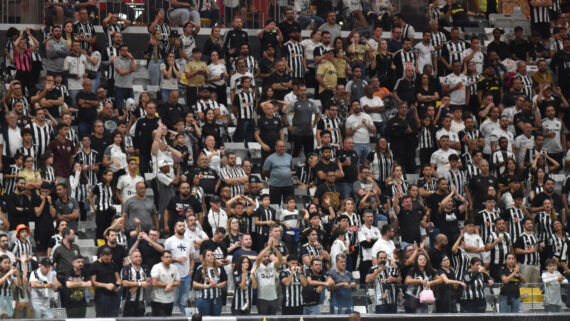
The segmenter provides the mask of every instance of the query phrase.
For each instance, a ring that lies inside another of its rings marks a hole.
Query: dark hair
[[[241,255],[237,260],[234,267],[234,271],[241,275],[243,271],[242,272],[242,267],[244,259],[247,259],[249,262],[249,266],[248,271],[251,270],[252,266],[251,261],[246,255]]]
[[[215,229],[215,231],[214,235],[219,234],[220,234],[220,233],[225,235],[226,233],[226,229],[223,227],[219,227]]]
[[[382,236],[383,235],[384,235],[389,232],[392,228],[392,226],[388,224],[384,225],[383,225],[380,232]]]

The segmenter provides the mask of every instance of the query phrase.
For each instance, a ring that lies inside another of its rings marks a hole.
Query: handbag
[[[425,288],[425,289],[421,291],[419,297],[420,303],[425,304],[432,304],[436,301],[435,300],[434,294],[432,290],[428,288]]]
[[[87,70],[86,69],[87,78],[92,79],[96,79],[97,77],[97,73],[98,73],[97,71]]]

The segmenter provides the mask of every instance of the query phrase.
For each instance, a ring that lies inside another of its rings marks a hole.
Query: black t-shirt
[[[110,135],[109,135],[105,132],[103,136],[104,137],[99,138],[94,135],[90,135],[91,143],[91,148],[96,151],[98,152],[97,162],[101,162],[103,156],[107,147],[111,144],[111,140]]]
[[[317,305],[319,302],[320,294],[316,292],[317,288],[316,286],[308,285],[303,287],[302,291],[303,301],[304,306],[310,306]],[[310,277],[312,281],[324,282],[328,279],[328,275],[322,271],[316,275],[310,270],[305,271],[305,277],[308,278]]]
[[[227,244],[223,241],[219,243],[216,243],[212,240],[210,239],[203,241],[200,247],[200,254],[201,254],[206,250],[211,250],[215,253],[214,254],[216,260],[222,260],[226,258],[228,254],[227,248]]]
[[[142,259],[142,265],[149,267],[150,266],[151,267],[158,263],[160,263],[161,252],[158,251],[151,246],[147,241],[143,240],[142,239],[139,243],[138,248],[141,253]]]
[[[549,196],[543,192],[542,192],[535,196],[535,197],[532,202],[532,207],[539,207],[543,206],[544,199],[548,199],[552,200],[554,209],[557,213],[561,213],[561,211],[563,207],[562,199],[560,195],[555,193],[552,194],[552,196]]]
[[[66,308],[82,307],[86,306],[85,292],[85,288],[81,287],[73,288],[67,288],[65,283],[63,284],[64,288],[64,294],[66,297]],[[78,282],[86,282],[90,280],[89,276],[86,270],[84,269],[79,273],[77,273],[72,269],[65,274],[65,281]]]
[[[78,118],[79,121],[93,121],[97,116],[97,108],[96,106],[88,108],[81,108],[79,105],[79,100],[81,99],[91,101],[98,101],[98,100],[97,96],[93,93],[90,92],[88,93],[83,92],[85,91],[81,91],[76,95],[76,99],[75,104],[79,107]]]
[[[112,260],[119,269],[119,270],[122,269],[123,265],[124,259],[128,254],[126,250],[123,246],[117,245],[114,247],[109,247],[112,251]],[[101,252],[104,247],[99,247],[97,251],[97,256],[98,258]]]
[[[489,94],[493,95],[493,100],[495,105],[501,104],[501,90],[503,87],[502,80],[495,76],[489,80],[486,76],[480,79],[477,85],[477,90],[483,92],[483,94],[489,93]]]
[[[48,100],[58,100],[62,95],[61,91],[54,88],[46,93],[45,95],[45,99]],[[56,118],[60,117],[60,112],[59,107],[61,106],[53,106],[45,109],[54,117]]]
[[[430,195],[426,200],[426,206],[431,209],[431,213],[437,213],[439,206],[440,202],[448,195],[444,194],[441,195],[436,192]],[[432,217],[432,222],[434,222],[434,224],[437,224],[434,220]]]
[[[179,196],[171,198],[167,206],[170,215],[168,224],[170,229],[171,233],[174,233],[174,226],[177,221],[185,219],[185,213],[188,208],[192,208],[195,214],[203,212],[202,204],[200,202],[195,196],[191,194],[189,198],[184,200]]]
[[[285,83],[290,82],[291,78],[288,74],[284,73],[281,75],[277,74],[277,72],[273,72],[264,82],[264,86],[270,86],[276,83],[278,84],[281,83]],[[274,90],[274,98],[279,100],[283,100],[285,95],[291,90],[288,89],[286,90]]]
[[[120,268],[112,261],[109,263],[103,263],[98,260],[92,264],[91,263],[90,270],[90,276],[96,275],[96,281],[102,283],[111,283],[115,284],[116,280],[115,273],[120,273]],[[116,291],[110,291],[106,289],[102,288],[96,288],[95,293],[105,295],[113,295]]]
[[[397,91],[399,97],[410,105],[417,101],[416,91],[416,86],[414,81],[408,81],[408,80],[404,78],[400,78],[396,83],[393,91]]]
[[[435,223],[435,225],[439,228],[441,233],[447,236],[449,244],[454,244],[458,237],[460,233],[458,222],[460,215],[459,211],[456,208],[451,211],[447,211],[443,209],[434,216],[432,213],[432,219]]]
[[[343,171],[345,176],[337,181],[344,183],[353,183],[357,180],[358,176],[358,162],[359,158],[357,153],[353,150],[348,151],[344,149],[340,149],[337,154],[337,160],[338,158],[342,164],[348,159],[352,160],[351,161],[349,166],[342,166]]]
[[[467,20],[467,12],[461,3],[455,3],[450,7],[449,5],[445,5],[442,10],[442,12],[447,13],[450,9],[451,11],[451,15],[453,19],[454,22],[463,21]]]
[[[408,211],[401,209],[398,217],[400,229],[400,233],[402,240],[407,243],[413,243],[414,241],[419,244],[421,243],[420,222],[424,213],[416,210]]]
[[[484,198],[487,194],[489,187],[492,186],[498,191],[499,190],[498,183],[498,179],[491,175],[486,176],[478,175],[470,180],[469,186],[474,202],[473,206],[476,211],[482,208],[484,200]]]
[[[531,113],[520,112],[514,115],[514,122],[515,126],[516,136],[522,135],[522,131],[517,124],[520,122],[526,123],[530,123],[534,128],[535,116]]]
[[[35,221],[37,225],[42,227],[40,230],[36,229],[36,233],[40,232],[50,235],[54,234],[53,221],[54,221],[49,212],[50,209],[48,201],[46,200],[43,210],[39,217],[35,216]],[[37,208],[41,206],[42,200],[40,196],[35,193],[32,193],[32,208]]]
[[[520,285],[521,281],[520,276],[520,271],[512,278],[508,284],[501,283],[500,295],[507,296],[513,298],[520,298]],[[509,276],[514,271],[510,271],[505,265],[501,269],[501,280],[503,276]]]
[[[215,191],[215,186],[217,182],[219,177],[216,171],[209,167],[205,169],[196,166],[191,169],[191,173],[199,176],[200,181],[199,185],[203,188],[205,194],[213,194]]]
[[[436,247],[431,247],[428,251],[428,255],[433,268],[438,270],[441,266],[441,262],[443,257],[447,254],[445,250],[441,251],[435,248]]]
[[[326,164],[321,160],[316,164],[315,168],[315,172],[318,173],[319,171],[323,171],[326,176],[328,172],[334,172],[339,169],[337,164],[331,161],[330,160],[328,164]],[[323,183],[324,181],[317,178],[317,183]]]
[[[119,123],[119,119],[116,117],[109,117],[99,116],[97,119],[102,121],[105,129],[105,133],[109,135],[114,132],[117,128]]]
[[[276,117],[268,118],[264,115],[259,119],[257,121],[257,128],[260,132],[259,135],[262,141],[273,150],[276,143],[280,138],[280,131],[283,127],[282,120]]]

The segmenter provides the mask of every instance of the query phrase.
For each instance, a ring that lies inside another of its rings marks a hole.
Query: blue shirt
[[[331,293],[331,305],[337,307],[353,307],[352,288],[347,288],[343,286],[343,287],[338,288]],[[334,280],[335,284],[346,282],[350,283],[354,282],[354,280],[351,273],[345,270],[343,274],[336,270],[331,270],[330,277]]]
[[[291,171],[293,167],[292,157],[289,153],[285,153],[281,156],[276,153],[273,153],[266,159],[262,169],[270,173],[270,186],[283,187],[292,186],[292,173]]]

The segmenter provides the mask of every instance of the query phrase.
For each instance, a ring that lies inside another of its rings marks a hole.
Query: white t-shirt
[[[218,77],[222,75],[227,72],[226,67],[224,64],[216,64],[210,63],[207,67],[208,75],[208,79],[210,79]],[[221,79],[208,84],[211,88],[211,84],[213,84],[217,86],[221,86],[225,84],[225,79]]]
[[[452,118],[451,123],[450,130],[455,133],[457,134],[466,128],[465,127],[463,120],[461,122],[457,122],[453,119]]]
[[[82,54],[78,57],[72,55],[65,57],[63,69],[68,72],[72,74],[81,76],[80,78],[74,77],[67,77],[68,85],[68,90],[82,90],[82,83],[84,79],[83,76],[85,72],[87,64],[87,58]]]
[[[418,62],[417,60],[419,71],[422,72],[425,65],[432,65],[432,57],[435,53],[435,49],[431,43],[430,43],[426,46],[422,41],[415,45],[414,49],[418,54]]]
[[[381,238],[379,238],[375,243],[372,248],[372,256],[376,258],[378,253],[378,252],[382,251],[386,252],[387,256],[388,259],[392,260],[393,258],[393,253],[395,249],[395,245],[393,241],[391,240],[386,241]]]
[[[464,236],[465,244],[470,246],[479,247],[484,247],[485,245],[482,240],[480,236],[474,233],[472,234],[464,233]],[[482,259],[482,257],[481,253],[475,253],[466,251],[466,252],[470,258],[477,257],[481,259]]]
[[[255,276],[258,284],[257,293],[258,291],[258,298],[260,299],[269,301],[277,299],[276,286],[275,287],[276,277],[276,270],[274,262],[270,262],[266,267],[262,262],[258,267],[255,272]]]
[[[384,104],[381,98],[374,95],[372,99],[370,99],[365,96],[364,96],[360,98],[360,102],[361,106],[365,106],[366,105],[370,107],[380,107],[384,106]],[[377,112],[370,113],[366,112],[371,118],[374,122],[382,122],[382,120],[381,113]]]
[[[462,74],[456,75],[452,73],[447,75],[444,80],[444,84],[448,85],[450,88],[454,88],[458,83],[462,83],[462,86],[454,90],[449,93],[450,99],[450,104],[455,105],[465,105],[466,101],[466,87],[468,80],[466,76]]]
[[[365,241],[368,237],[372,240],[376,239],[379,240],[381,236],[380,232],[377,227],[373,226],[372,225],[369,229],[366,225],[361,225],[358,232],[358,241],[359,243]],[[363,248],[361,249],[362,253],[362,260],[366,261],[370,261],[373,257],[373,253],[372,248]]]
[[[523,133],[515,138],[515,142],[514,144],[519,154],[518,156],[519,158],[519,164],[521,167],[524,163],[524,158],[527,150],[535,148],[534,147],[534,136],[526,137]]]
[[[228,217],[226,212],[222,209],[221,209],[216,213],[211,210],[213,209],[210,209],[207,216],[208,222],[210,225],[213,231],[217,228],[222,227],[226,228],[227,227]]]
[[[449,136],[449,142],[460,142],[457,132],[453,131],[451,127],[450,126],[450,130],[447,130],[444,128],[439,129],[436,133],[436,140],[440,141],[439,140],[440,138],[445,135]]]
[[[344,253],[347,249],[345,244],[343,241],[336,239],[333,243],[331,247],[330,255],[333,262],[335,262],[336,258],[336,256],[340,254],[344,254]],[[336,264],[331,264],[331,269],[337,270],[336,269]]]
[[[199,222],[197,222],[198,226],[197,226],[195,231],[193,231],[189,228],[187,224],[185,224],[186,226],[185,238],[189,240],[192,245],[197,241],[203,240],[208,238],[208,236],[199,225]],[[195,260],[199,260],[200,259],[199,255],[199,251],[195,247],[194,257],[195,255]]]
[[[543,149],[550,153],[559,153],[563,151],[560,139],[560,134],[563,129],[562,123],[559,119],[555,118],[551,120],[545,117],[542,121],[542,126],[544,133],[549,133],[554,132],[556,136],[552,137],[544,137],[544,144]]]
[[[371,117],[367,114],[363,112],[360,112],[360,115],[353,114],[348,117],[345,124],[346,128],[350,128],[352,130],[362,123],[364,119],[368,127],[373,125],[373,121]],[[367,127],[362,126],[353,134],[354,143],[363,144],[370,144],[370,133]]]
[[[450,167],[449,162],[449,155],[454,154],[458,155],[457,151],[451,148],[448,148],[447,152],[441,149],[436,150],[431,156],[430,163],[435,164],[436,166],[436,170],[439,177],[443,177]]]
[[[49,308],[50,304],[50,300],[54,294],[52,289],[46,288],[31,288],[31,302],[33,306],[37,306],[45,308]],[[56,279],[56,271],[48,271],[47,275],[43,275],[39,268],[30,274],[30,283],[34,281],[43,284],[54,284]]]
[[[476,63],[476,69],[479,74],[483,72],[484,55],[481,51],[477,51],[473,56],[470,61],[472,61]],[[464,60],[466,56],[468,56],[472,53],[472,49],[470,48],[466,48],[462,53],[462,59]]]
[[[177,268],[171,264],[167,269],[161,262],[154,265],[151,271],[151,278],[157,278],[159,282],[165,283],[169,283],[173,282],[180,281],[180,277]],[[165,287],[152,287],[152,301],[160,303],[173,303],[175,299],[176,289],[175,287],[172,291],[166,292],[164,291]]]
[[[492,137],[494,131],[501,128],[499,122],[498,118],[495,122],[490,119],[487,119],[481,124],[480,129],[481,133],[484,137],[485,145],[483,149],[483,153],[486,154],[490,155],[492,154],[491,149],[491,135]]]
[[[188,276],[190,265],[190,256],[193,255],[195,250],[191,240],[185,237],[181,239],[177,238],[175,234],[166,240],[164,244],[164,248],[172,252],[173,263],[177,268],[181,278]],[[187,259],[183,262],[174,262],[174,259],[184,256]]]
[[[136,184],[139,182],[144,182],[144,180],[141,176],[137,175],[133,178],[127,172],[127,174],[120,176],[118,180],[116,188],[121,192],[121,197],[125,203],[129,198],[136,196]]]

